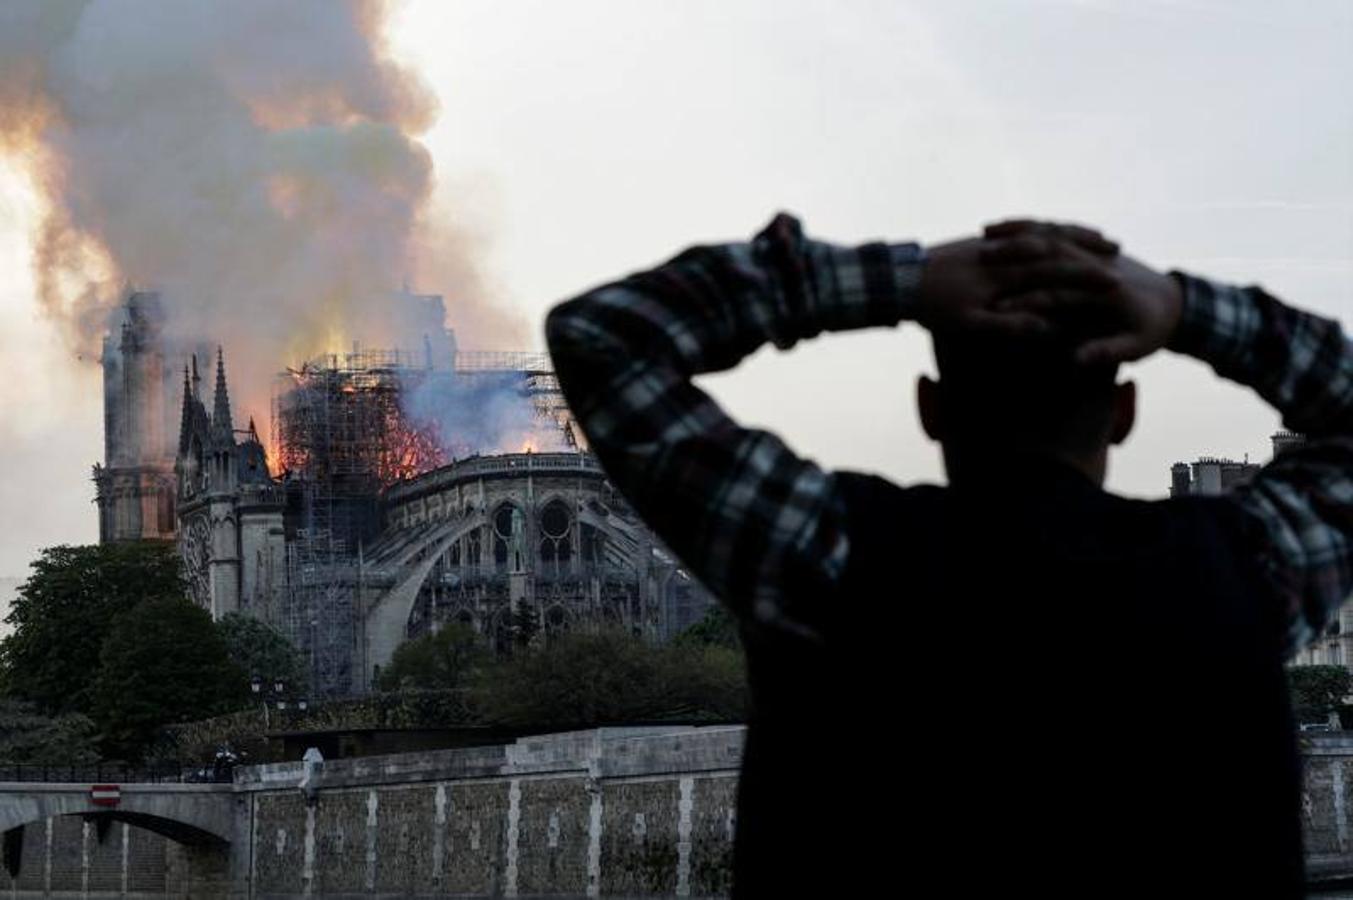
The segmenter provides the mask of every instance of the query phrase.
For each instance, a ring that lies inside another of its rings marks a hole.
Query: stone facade
[[[1323,633],[1295,655],[1291,662],[1292,665],[1332,665],[1353,668],[1353,606],[1345,605]]]
[[[539,632],[616,627],[663,641],[697,621],[714,601],[675,561],[614,491],[593,456],[576,453],[510,454],[465,460],[394,487],[384,497],[385,532],[367,552],[365,577],[374,595],[363,623],[368,672],[388,663],[398,642],[455,622],[471,627],[504,650],[511,641],[513,624],[524,612],[535,619]]]
[[[101,543],[149,539],[172,540],[176,531],[174,457],[172,424],[175,418],[171,396],[173,376],[165,365],[164,316],[158,294],[133,291],[115,317],[113,330],[104,338],[102,357],[104,392],[104,463],[93,468]]]
[[[232,612],[244,612],[266,621],[274,619],[286,590],[283,492],[269,474],[266,453],[251,419],[247,431],[237,434],[233,426],[223,355],[218,350],[213,409],[209,415],[201,397],[195,356],[190,370],[184,370],[181,422],[176,464],[178,543],[192,598],[216,618]]]

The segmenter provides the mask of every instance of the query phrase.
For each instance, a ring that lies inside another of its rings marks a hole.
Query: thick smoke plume
[[[562,452],[570,449],[561,424],[538,413],[528,396],[527,376],[519,371],[466,373],[432,372],[421,378],[406,380],[402,400],[403,408],[411,421],[431,427],[444,451],[451,459],[496,452]]]
[[[97,357],[97,341],[128,285],[159,290],[181,347],[204,341],[225,343],[236,404],[264,419],[269,377],[283,365],[360,341],[369,346],[418,346],[419,335],[390,334],[392,292],[408,277],[448,296],[452,324],[475,343],[502,340],[504,323],[476,304],[473,270],[462,248],[441,245],[438,260],[414,259],[433,183],[431,157],[417,139],[436,115],[436,102],[422,82],[390,59],[381,34],[388,8],[375,0],[173,0],[10,0],[0,7],[0,152],[22,159],[46,202],[45,218],[35,239],[37,283],[44,311],[61,322],[77,349]]]

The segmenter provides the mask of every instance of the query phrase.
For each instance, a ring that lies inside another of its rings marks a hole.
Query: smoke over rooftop
[[[22,160],[46,204],[33,265],[44,312],[60,322],[74,348],[91,357],[127,284],[159,290],[165,301],[168,331],[185,347],[203,340],[224,342],[232,359],[232,387],[246,414],[265,410],[269,377],[282,365],[348,345],[354,338],[371,345],[418,346],[421,336],[393,333],[399,318],[386,313],[393,289],[408,277],[449,296],[452,322],[471,342],[502,341],[509,327],[503,316],[477,302],[476,278],[463,243],[441,242],[435,260],[417,252],[433,184],[432,162],[418,138],[434,119],[437,102],[418,78],[388,57],[382,33],[388,6],[375,0],[259,0],[150,2],[146,0],[19,0],[0,6],[0,150]]]

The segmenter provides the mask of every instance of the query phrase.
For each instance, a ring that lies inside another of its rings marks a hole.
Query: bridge
[[[234,838],[235,816],[234,788],[232,784],[138,783],[106,786],[114,789],[115,799],[95,800],[95,785],[83,783],[0,782],[0,834],[58,816],[79,816],[86,819],[125,823],[155,832],[182,844],[207,847],[224,847]]]
[[[191,896],[230,896],[230,885],[248,877],[244,858],[235,848],[248,847],[247,820],[239,815],[237,793],[232,783],[109,783],[28,781],[0,783],[0,833],[3,837],[3,861],[0,878],[16,896],[31,893],[54,894],[78,887],[80,893],[127,893],[131,835],[157,835],[164,839],[157,866],[164,870],[171,847],[177,862],[176,890]],[[81,865],[79,884],[64,877],[59,862],[64,858],[68,872],[77,858]],[[112,861],[101,866],[105,879],[90,878],[91,862],[102,857]],[[132,887],[161,887],[165,873],[157,871],[161,882],[148,884],[138,880]],[[121,825],[117,838],[110,836],[114,825]],[[138,849],[146,845],[145,840],[137,840]]]
[[[237,769],[233,784],[122,784],[116,807],[95,804],[89,783],[0,783],[0,822],[6,866],[0,868],[0,895],[257,897],[458,895],[465,896],[722,896],[728,888],[742,728],[725,726],[700,728],[617,728],[524,738],[513,744],[323,762],[274,764]],[[1353,870],[1353,733],[1301,738],[1304,761],[1303,820],[1310,883],[1348,883]],[[135,881],[136,834],[162,835],[157,853],[141,853],[141,862],[159,865],[158,881]],[[108,839],[108,829],[119,822],[120,839]],[[1207,752],[1225,752],[1224,740]]]

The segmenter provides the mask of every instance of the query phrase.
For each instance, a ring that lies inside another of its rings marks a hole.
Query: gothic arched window
[[[518,572],[523,569],[522,548],[524,537],[524,518],[520,509],[511,503],[505,503],[498,507],[493,516],[493,556],[496,570]]]
[[[539,520],[541,536],[539,548],[541,561],[549,568],[558,571],[567,567],[572,555],[572,519],[568,506],[561,500],[556,499],[547,504],[541,512]]]

